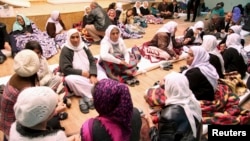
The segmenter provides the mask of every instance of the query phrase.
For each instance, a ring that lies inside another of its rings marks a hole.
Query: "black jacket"
[[[158,129],[154,127],[150,129],[150,135],[151,141],[199,141],[201,137],[202,133],[202,125],[201,121],[195,120],[196,124],[197,132],[197,137],[195,138],[193,137],[193,133],[190,125],[184,110],[181,106],[177,105],[168,105],[163,108],[160,113],[159,118]]]
[[[197,100],[207,100],[212,101],[214,100],[214,96],[215,94],[214,90],[212,86],[208,80],[200,70],[199,68],[193,68],[189,70],[185,73],[185,74],[189,82],[189,86],[192,91],[194,94]]]
[[[194,43],[195,39],[194,33],[193,29],[188,29],[184,37],[184,39],[188,38],[192,38],[191,39],[188,43],[187,45],[191,45],[196,43]],[[204,33],[203,30],[200,34],[201,39],[203,40]]]

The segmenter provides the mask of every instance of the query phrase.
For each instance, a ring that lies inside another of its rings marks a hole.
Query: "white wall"
[[[208,7],[210,9],[216,6],[216,4],[223,1],[224,3],[224,11],[227,12],[232,10],[233,6],[235,6],[239,4],[242,4],[243,8],[249,1],[250,0],[205,0],[205,4],[207,8]]]

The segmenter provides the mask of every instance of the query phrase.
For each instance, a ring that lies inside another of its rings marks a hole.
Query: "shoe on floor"
[[[93,100],[91,99],[90,99],[86,102],[87,104],[89,109],[93,110],[94,109],[95,109]]]
[[[87,104],[82,97],[79,101],[79,107],[81,112],[85,114],[89,113],[89,108]]]
[[[3,64],[7,58],[5,57],[7,56],[0,56],[0,64]]]
[[[183,20],[186,22],[191,21],[188,19]]]

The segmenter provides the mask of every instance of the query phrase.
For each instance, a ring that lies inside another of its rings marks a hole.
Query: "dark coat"
[[[104,9],[102,7],[98,6],[95,9],[91,10],[91,11],[88,16],[87,20],[87,24],[93,24],[96,30],[100,31],[104,31],[106,30],[108,26],[112,24],[108,16],[106,11],[104,11]]]
[[[214,100],[214,96],[215,94],[214,90],[212,86],[206,77],[202,73],[199,68],[193,68],[189,70],[185,73],[185,74],[189,82],[189,84],[190,88],[194,94],[197,100],[207,100],[212,101]]]
[[[193,133],[190,125],[184,110],[181,106],[177,105],[167,105],[169,106],[165,106],[161,111],[159,117],[158,129],[154,128],[155,127],[151,128],[150,133],[151,141],[199,141],[202,134],[202,125],[201,121],[195,120],[196,124],[197,132],[197,138],[195,138],[193,137]]]

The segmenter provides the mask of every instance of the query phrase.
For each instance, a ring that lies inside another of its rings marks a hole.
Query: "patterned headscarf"
[[[205,76],[212,86],[215,92],[216,88],[217,90],[218,80],[219,76],[214,66],[212,66],[209,62],[209,58],[210,58],[209,54],[203,47],[199,46],[193,46],[190,48],[193,52],[194,58],[192,63],[189,67],[188,69],[183,72],[184,74],[190,69],[198,67],[204,76]]]
[[[173,104],[181,106],[184,110],[190,124],[191,128],[193,132],[193,136],[196,137],[197,133],[195,118],[199,121],[201,121],[202,117],[200,104],[197,100],[192,92],[189,87],[189,83],[188,80],[185,75],[175,72],[171,72],[171,73],[165,76],[165,91],[167,99],[166,98],[165,104],[166,106],[169,105]]]
[[[132,118],[133,106],[129,89],[128,88],[125,84],[119,82],[111,79],[101,79],[96,85],[93,90],[93,94],[94,104],[96,110],[99,114],[98,118],[104,126],[109,134],[111,135],[113,141],[128,141],[130,140],[131,130],[131,122]]]
[[[23,30],[23,25],[20,25],[18,21],[17,22],[17,18],[18,16],[22,17],[23,20],[25,25],[24,26],[29,26],[31,23],[29,19],[24,15],[22,14],[17,14],[16,19],[16,20],[13,25],[13,31],[22,31]]]

